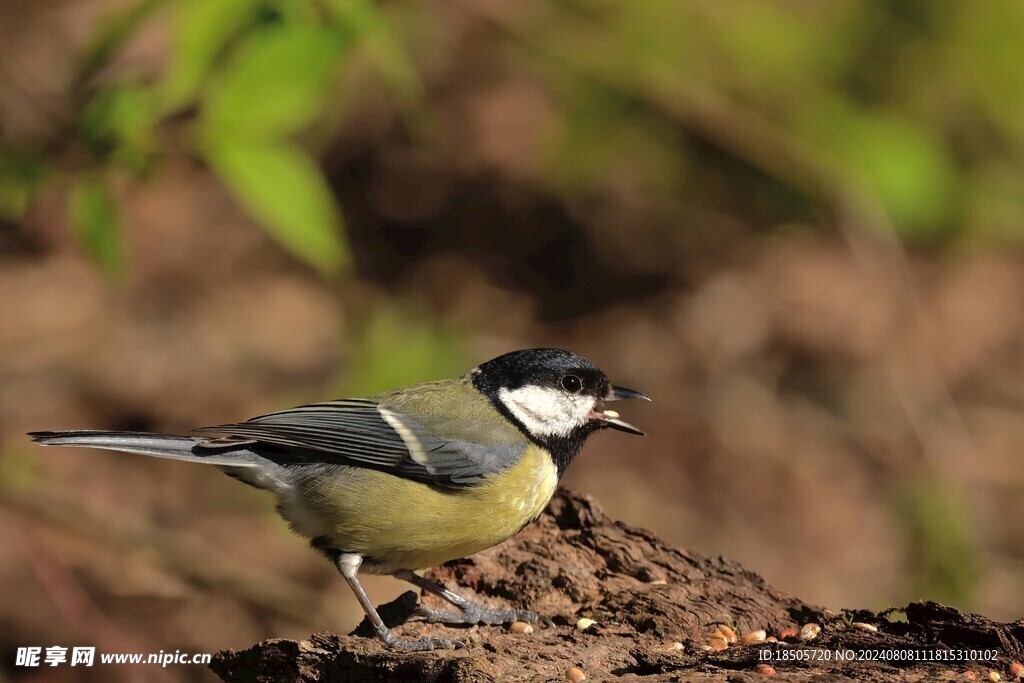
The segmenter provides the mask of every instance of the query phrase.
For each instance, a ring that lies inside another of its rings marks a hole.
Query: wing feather
[[[452,488],[461,488],[477,484],[489,475],[506,468],[516,458],[508,446],[485,446],[455,439],[439,438],[407,415],[389,409],[392,419],[397,418],[409,432],[405,438],[384,418],[377,402],[369,399],[342,399],[334,401],[312,404],[259,416],[245,422],[201,428],[196,432],[213,432],[256,441],[277,447],[296,456],[296,462],[314,460],[382,470],[406,478]],[[413,458],[407,438],[415,440]]]

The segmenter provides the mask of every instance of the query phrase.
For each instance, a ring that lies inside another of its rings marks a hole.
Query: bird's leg
[[[422,607],[414,611],[414,616],[422,617],[424,621],[431,623],[470,624],[503,624],[521,621],[532,623],[543,623],[549,626],[554,625],[550,619],[525,610],[491,610],[450,591],[444,587],[409,570],[401,570],[392,574],[397,578],[409,582],[425,591],[435,594],[460,609],[460,613],[444,612]]]
[[[390,648],[409,651],[421,651],[439,649],[454,649],[466,647],[461,641],[435,638],[423,638],[416,640],[404,640],[397,637],[386,627],[362,586],[357,577],[358,569],[362,562],[360,555],[350,553],[336,552],[333,558],[336,567],[348,583],[361,606],[367,618],[373,627],[378,638],[384,642]]]

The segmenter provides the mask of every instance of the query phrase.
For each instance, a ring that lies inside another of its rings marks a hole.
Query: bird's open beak
[[[605,398],[606,401],[611,401],[627,399],[638,399],[650,401],[651,399],[646,395],[640,392],[627,388],[611,385]]]
[[[618,412],[613,410],[604,410],[590,412],[591,419],[601,422],[603,426],[638,435],[646,435],[643,431],[621,419]],[[651,400],[646,394],[630,389],[611,385],[605,397],[605,401],[612,401],[626,399],[634,399]]]

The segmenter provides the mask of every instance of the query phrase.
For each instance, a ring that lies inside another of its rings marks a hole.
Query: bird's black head
[[[638,392],[612,385],[604,373],[587,358],[559,349],[529,349],[509,353],[482,364],[472,374],[473,383],[505,417],[514,423],[529,439],[550,450],[561,475],[580,450],[587,437],[598,429],[611,428],[642,435],[642,431],[620,419],[617,412],[604,409],[604,402],[626,398],[650,399]]]

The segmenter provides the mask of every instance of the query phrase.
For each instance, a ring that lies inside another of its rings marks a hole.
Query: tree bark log
[[[372,637],[365,620],[352,635],[316,634],[306,641],[268,640],[241,652],[219,652],[210,668],[226,681],[312,681],[385,680],[470,681],[566,680],[567,670],[576,666],[591,680],[622,676],[651,681],[690,680],[757,680],[773,671],[775,680],[966,680],[968,670],[984,681],[994,669],[1008,681],[1011,662],[1024,660],[1024,621],[1004,625],[928,601],[877,614],[866,610],[848,610],[837,615],[771,587],[760,576],[727,559],[704,557],[669,544],[647,531],[610,519],[591,498],[559,490],[540,520],[506,543],[470,558],[451,562],[433,572],[432,577],[463,594],[498,608],[519,607],[552,617],[556,626],[518,634],[498,626],[451,627],[409,621],[396,632],[407,639],[430,635],[465,640],[469,650],[416,653],[390,652]],[[733,643],[719,652],[705,649],[709,636],[723,623],[741,636],[763,630],[781,641],[752,644]],[[379,609],[388,625],[401,624],[417,605],[417,596],[412,591]],[[822,628],[814,639],[779,638],[787,628],[799,630],[808,623]],[[583,631],[576,624],[583,616],[596,622]]]

